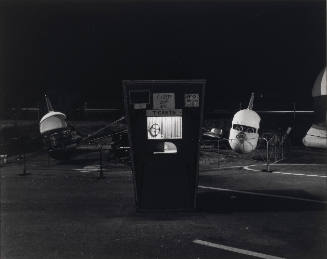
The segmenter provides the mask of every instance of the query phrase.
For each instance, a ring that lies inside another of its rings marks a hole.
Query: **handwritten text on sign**
[[[153,109],[157,109],[166,110],[175,109],[175,94],[173,93],[153,93]]]
[[[199,94],[186,94],[184,95],[185,99],[185,107],[199,107]]]

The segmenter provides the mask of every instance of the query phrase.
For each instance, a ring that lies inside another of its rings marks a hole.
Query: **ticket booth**
[[[203,113],[205,80],[155,80],[137,81],[123,81],[125,108],[128,125],[129,140],[131,148],[132,167],[136,206],[138,210],[190,210],[196,207],[196,192],[198,180],[199,156],[199,143]]]

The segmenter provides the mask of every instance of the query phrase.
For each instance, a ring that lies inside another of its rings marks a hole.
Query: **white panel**
[[[181,139],[182,137],[182,116],[168,116],[166,117],[147,117],[147,121],[148,139]]]

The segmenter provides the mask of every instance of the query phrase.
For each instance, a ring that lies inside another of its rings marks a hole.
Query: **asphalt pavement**
[[[197,209],[192,212],[137,212],[135,208],[133,182],[130,167],[118,161],[106,163],[103,168],[104,178],[99,179],[100,167],[95,155],[91,157],[64,163],[48,159],[45,154],[32,154],[27,157],[26,168],[27,175],[20,175],[23,171],[23,161],[13,161],[1,167],[1,259],[28,258],[97,258],[275,258],[327,258],[327,166],[320,153],[309,154],[313,158],[305,162],[298,153],[296,156],[271,165],[272,172],[264,172],[265,164],[261,161],[248,161],[239,166],[235,163],[217,164],[213,158],[202,158],[197,199]]]

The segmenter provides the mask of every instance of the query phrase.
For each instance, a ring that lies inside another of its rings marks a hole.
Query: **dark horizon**
[[[206,102],[207,109],[236,109],[241,101],[246,106],[252,92],[256,93],[255,107],[271,109],[275,106],[296,103],[298,109],[312,109],[311,89],[317,76],[326,63],[325,1],[283,1],[246,2],[233,1],[229,3],[222,1],[198,2],[194,1],[166,2],[130,2],[92,3],[85,0],[83,4],[65,2],[42,4],[35,2],[28,4],[3,4],[1,8],[1,27],[0,34],[3,41],[1,45],[1,103],[0,110],[4,111],[12,107],[34,107],[43,102],[44,93],[48,94],[56,108],[67,110],[83,106],[84,101],[91,107],[122,108],[122,90],[121,81],[127,79],[207,79]]]

